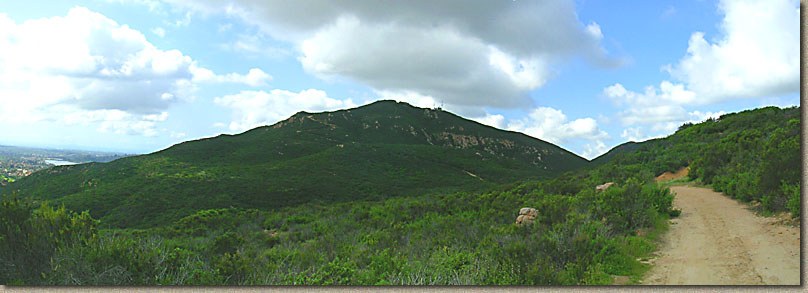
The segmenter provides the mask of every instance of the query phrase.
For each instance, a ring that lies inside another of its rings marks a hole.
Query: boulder
[[[533,222],[538,216],[538,210],[537,210],[533,208],[524,207],[526,208],[521,208],[519,212],[519,215],[516,220],[516,223],[520,225],[525,224],[529,224]]]

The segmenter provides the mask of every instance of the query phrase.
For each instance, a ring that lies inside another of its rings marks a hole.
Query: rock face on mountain
[[[520,225],[524,225],[533,223],[538,216],[538,212],[539,211],[534,208],[524,207],[526,208],[521,208],[519,212],[519,215],[516,220],[516,224]]]
[[[4,192],[18,192],[37,199],[47,199],[77,211],[89,210],[92,215],[116,227],[149,227],[172,221],[200,210],[226,207],[272,209],[314,202],[326,204],[356,200],[375,200],[398,196],[416,195],[437,190],[448,191],[469,191],[509,182],[547,178],[588,165],[588,161],[557,146],[523,134],[489,127],[440,109],[425,109],[394,101],[378,101],[358,108],[318,113],[301,112],[270,126],[258,127],[243,133],[184,142],[152,154],[130,157],[103,164],[97,163],[57,167],[36,173],[4,188]]]
[[[596,191],[604,191],[610,187],[615,183],[613,182],[609,182],[604,184],[598,185],[596,187]]]

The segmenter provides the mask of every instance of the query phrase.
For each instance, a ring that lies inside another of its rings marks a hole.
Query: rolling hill
[[[518,133],[492,128],[439,109],[425,109],[393,101],[379,101],[358,108],[320,113],[300,112],[274,125],[259,127],[237,135],[225,135],[181,143],[155,153],[121,159],[108,163],[94,163],[56,167],[36,173],[14,183],[3,191],[62,204],[73,210],[89,210],[92,215],[115,227],[143,227],[158,226],[205,209],[234,207],[272,209],[312,202],[342,202],[356,200],[375,200],[404,195],[415,195],[431,192],[469,191],[522,180],[547,178],[588,165],[586,160],[555,145]]]

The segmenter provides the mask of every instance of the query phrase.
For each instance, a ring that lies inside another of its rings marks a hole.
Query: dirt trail
[[[672,220],[669,231],[665,234],[663,246],[659,252],[659,257],[651,261],[654,265],[640,284],[655,285],[800,285],[800,237],[799,228],[774,223],[779,219],[758,217],[739,203],[721,194],[705,188],[686,186],[675,186],[670,189],[676,193],[674,206],[682,210],[680,217]]]

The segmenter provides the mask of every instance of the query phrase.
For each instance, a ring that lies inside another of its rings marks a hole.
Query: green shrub
[[[787,208],[791,212],[791,217],[795,218],[799,218],[801,215],[801,202],[802,204],[801,195],[801,183],[797,182],[796,184],[788,184],[783,182],[781,186],[782,193],[784,194],[788,200],[786,204]]]
[[[245,238],[233,231],[229,231],[215,237],[211,246],[211,252],[215,254],[235,253],[240,246],[245,243]]]
[[[1,201],[0,206],[0,265],[0,283],[43,284],[45,276],[51,272],[51,262],[54,255],[60,250],[84,245],[96,236],[98,221],[91,218],[87,212],[80,214],[69,212],[63,207],[55,209],[44,203],[37,208],[31,202],[14,199]]]

